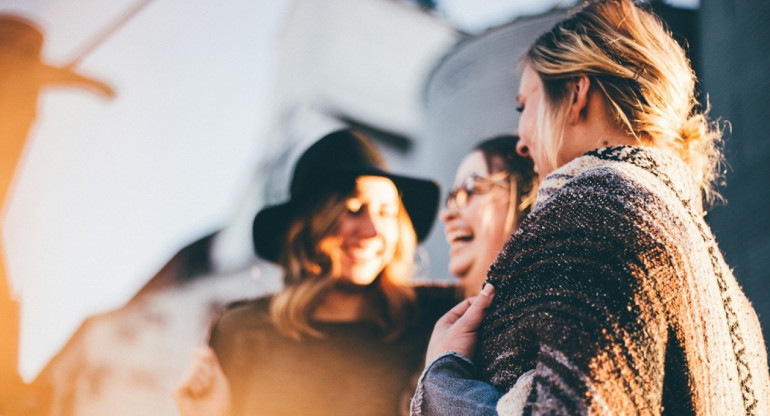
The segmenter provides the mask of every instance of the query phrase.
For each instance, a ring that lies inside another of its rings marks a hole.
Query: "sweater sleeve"
[[[654,220],[645,216],[644,204],[651,201],[633,201],[620,177],[599,176],[581,179],[567,185],[545,205],[530,216],[507,244],[490,270],[489,280],[496,288],[495,301],[480,330],[479,362],[484,376],[501,391],[509,391],[519,376],[534,369],[533,382],[523,414],[644,414],[648,411],[659,412],[662,388],[667,334],[667,325],[663,308],[665,295],[653,281],[669,260],[666,248],[654,234],[663,231]]]

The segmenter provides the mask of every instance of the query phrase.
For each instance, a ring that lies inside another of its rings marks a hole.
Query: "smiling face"
[[[510,209],[510,180],[503,179],[498,181],[485,193],[473,194],[467,201],[467,205],[458,208],[456,203],[444,208],[441,213],[441,219],[445,227],[445,236],[450,246],[449,272],[461,279],[461,284],[467,297],[478,294],[484,282],[489,267],[509,237],[512,231],[507,220]],[[482,152],[473,150],[461,163],[456,174],[455,187],[459,186],[474,175],[485,179],[501,171],[490,172]]]
[[[387,178],[375,176],[362,176],[357,178],[354,192],[345,202],[346,208],[338,221],[336,232],[329,236],[339,242],[339,274],[337,278],[343,281],[357,285],[367,285],[373,282],[394,257],[399,236],[399,220],[400,200],[396,186]]]

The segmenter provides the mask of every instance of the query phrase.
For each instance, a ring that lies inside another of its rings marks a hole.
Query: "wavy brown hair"
[[[295,217],[288,229],[285,246],[278,262],[285,269],[284,288],[271,299],[270,315],[279,331],[295,339],[300,339],[304,336],[323,337],[321,333],[311,326],[312,315],[325,294],[333,287],[339,272],[339,243],[334,239],[328,238],[336,231],[339,219],[347,208],[346,201],[350,195],[345,193],[332,193],[324,198],[311,209],[307,209]],[[385,331],[386,339],[395,339],[403,332],[408,323],[407,319],[414,307],[415,297],[413,288],[409,286],[416,247],[416,235],[410,219],[403,205],[399,202],[398,224],[399,236],[393,259],[383,269],[365,295],[371,298],[365,303],[369,309],[364,312],[364,318],[373,321]]]

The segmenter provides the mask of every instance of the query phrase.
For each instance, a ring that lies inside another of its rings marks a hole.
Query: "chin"
[[[467,268],[465,269],[455,270],[449,269],[449,273],[453,276],[458,280],[464,284],[468,279],[468,270]]]
[[[375,278],[369,279],[360,279],[352,281],[350,281],[350,284],[358,286],[362,286],[362,287],[371,285],[376,279],[376,276]]]
[[[453,276],[460,280],[464,280],[470,269],[470,265],[464,266],[466,265],[458,266],[453,266],[450,259],[450,263],[448,267],[448,272]]]
[[[355,270],[351,272],[349,276],[341,278],[350,284],[354,285],[367,286],[374,282],[382,271],[382,269],[373,267],[369,270]]]
[[[367,286],[376,280],[376,276],[372,278],[367,277],[355,278],[344,278],[338,279],[342,282],[347,285],[352,286]]]
[[[352,294],[358,294],[366,292],[373,286],[373,281],[367,284],[355,282],[347,279],[338,279],[335,284],[335,289],[338,291],[344,292]]]

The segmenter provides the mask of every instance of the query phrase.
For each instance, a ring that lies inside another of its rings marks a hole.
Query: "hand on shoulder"
[[[181,416],[225,416],[228,412],[231,404],[230,389],[228,381],[212,348],[206,346],[196,348],[193,352],[193,360],[186,374],[174,392],[174,399]]]
[[[491,284],[487,284],[479,295],[462,301],[440,318],[436,324],[427,349],[426,358],[426,363],[430,363],[437,357],[448,351],[454,351],[468,357],[472,357],[475,349],[478,327],[485,314],[485,310],[490,306],[494,293],[494,289]]]

